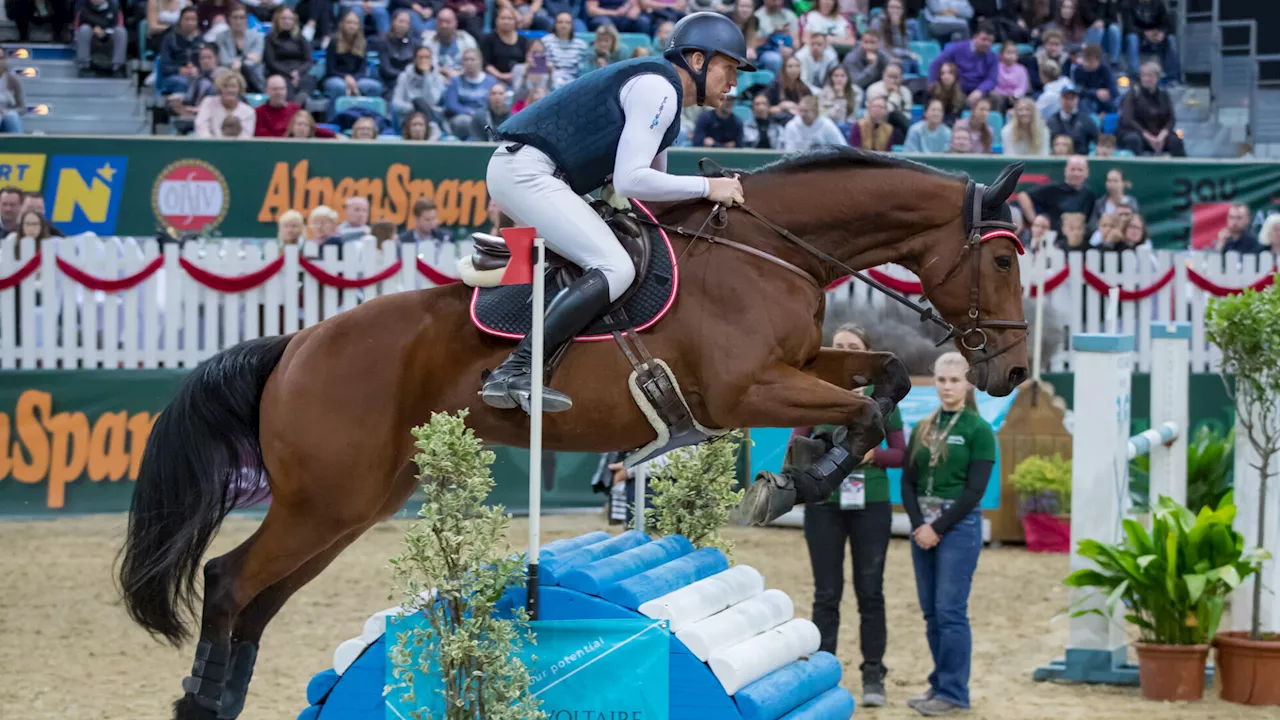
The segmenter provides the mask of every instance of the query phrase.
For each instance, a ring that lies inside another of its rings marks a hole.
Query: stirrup
[[[492,375],[485,381],[480,392],[481,398],[486,405],[499,409],[512,409],[518,406],[531,415],[532,397],[531,375],[526,371],[503,378],[498,378]],[[565,394],[543,385],[543,412],[549,413],[562,412],[572,408],[572,399]]]

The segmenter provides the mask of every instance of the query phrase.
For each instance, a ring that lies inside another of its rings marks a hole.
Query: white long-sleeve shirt
[[[811,125],[806,125],[801,116],[795,115],[784,127],[782,139],[782,150],[789,152],[806,150],[822,145],[847,145],[848,143],[834,123],[828,118],[824,116],[818,116]]]
[[[633,77],[624,84],[620,92],[620,101],[626,120],[616,153],[612,184],[621,195],[643,201],[671,201],[705,197],[710,189],[706,178],[694,176],[679,176],[666,173],[666,152],[658,153],[662,139],[681,111],[676,93],[670,82],[658,74],[645,73]]]

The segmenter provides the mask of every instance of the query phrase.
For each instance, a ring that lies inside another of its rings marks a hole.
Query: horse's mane
[[[873,169],[902,169],[942,177],[966,180],[967,174],[946,171],[896,155],[866,150],[852,147],[828,145],[785,157],[749,172],[753,174],[790,174],[818,170],[858,167]]]

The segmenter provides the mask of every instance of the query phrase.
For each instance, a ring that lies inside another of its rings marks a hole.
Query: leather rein
[[[999,236],[1013,240],[1019,254],[1025,253],[1013,223],[982,219],[983,197],[987,187],[970,179],[966,192],[966,204],[973,212],[966,219],[968,237],[956,260],[935,286],[935,290],[946,282],[963,266],[966,255],[972,258],[973,283],[970,289],[967,322],[959,328],[937,314],[932,307],[925,307],[828,254],[765,217],[745,202],[736,206],[783,238],[823,262],[837,267],[918,314],[921,322],[931,322],[948,332],[935,344],[937,348],[956,336],[964,349],[974,353],[984,353],[972,360],[975,364],[991,360],[1009,350],[1025,337],[1028,324],[1024,322],[1000,320],[984,320],[980,318],[980,245]],[[692,239],[723,245],[770,262],[798,275],[823,292],[827,289],[808,271],[769,252],[705,231],[708,226],[716,230],[723,230],[728,225],[728,213],[722,204],[716,204],[698,230],[662,223],[635,215],[640,222],[662,228]],[[1023,330],[1021,334],[993,351],[985,353],[988,341],[986,330]],[[731,173],[709,158],[703,158],[698,164],[704,175],[732,177]],[[920,296],[922,301],[929,300],[927,291]]]

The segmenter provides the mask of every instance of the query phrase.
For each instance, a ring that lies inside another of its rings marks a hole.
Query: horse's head
[[[1018,163],[1006,167],[992,186],[987,186],[969,181],[962,209],[963,221],[948,228],[962,227],[962,237],[934,245],[934,256],[920,263],[918,271],[927,295],[938,312],[955,327],[955,345],[971,364],[969,379],[975,386],[993,396],[1005,396],[1027,379],[1029,366],[1018,255],[1024,252],[1011,221],[1012,215],[1006,204],[1013,192],[1024,165]]]

